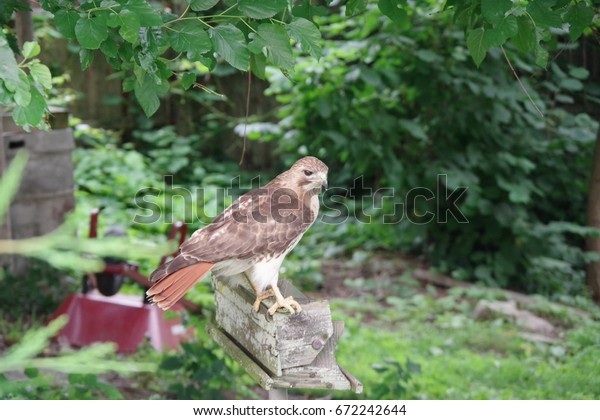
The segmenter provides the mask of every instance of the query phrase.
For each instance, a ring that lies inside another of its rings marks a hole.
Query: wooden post
[[[362,393],[362,384],[353,376],[337,364],[335,357],[336,345],[344,330],[343,321],[332,321],[328,301],[311,301],[286,280],[279,280],[279,287],[285,297],[291,295],[302,305],[303,310],[299,314],[277,313],[271,318],[266,312],[271,301],[262,303],[259,312],[255,313],[252,307],[255,297],[243,276],[221,277],[213,276],[216,306],[215,323],[207,323],[207,332],[224,350],[228,355],[238,362],[259,385],[269,392],[269,399],[287,399],[287,389],[294,388],[344,390],[351,390],[357,393]]]
[[[271,400],[288,400],[288,389],[280,388],[274,388],[268,391],[268,399]]]
[[[3,127],[4,113],[2,108],[0,106],[0,176],[3,174],[7,167],[8,163],[6,157],[6,146],[4,136]],[[6,212],[5,216],[5,220],[0,220],[0,239],[12,239],[11,221],[10,210],[10,205]]]

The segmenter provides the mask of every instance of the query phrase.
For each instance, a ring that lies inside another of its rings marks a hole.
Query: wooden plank
[[[351,390],[351,383],[337,366],[330,369],[321,368],[313,366],[307,366],[299,368],[294,368],[284,371],[282,376],[272,378],[274,382],[272,387],[285,388],[323,389],[338,390]]]
[[[312,363],[315,359],[322,351],[322,349],[329,340],[333,333],[333,327],[329,305],[327,301],[318,301],[305,304],[302,312],[295,316],[291,316],[284,314],[276,314],[275,319],[277,326],[277,335],[279,339],[279,347],[282,369],[306,365]]]
[[[310,301],[286,280],[280,280],[280,288],[285,296],[291,295],[303,305],[303,312],[291,316],[285,313],[277,313],[272,317],[267,316],[267,307],[272,302],[262,303],[258,314],[252,308],[255,297],[242,276],[214,277],[213,283],[217,308],[215,317],[216,325],[207,324],[207,333],[235,360],[266,390],[277,388],[296,388],[362,391],[362,384],[346,371],[338,366],[335,357],[336,345],[344,330],[343,321],[332,321],[328,301]]]
[[[253,311],[252,307],[255,297],[239,278],[234,277],[217,277],[213,279],[217,309],[216,314],[216,323],[271,372],[277,376],[282,375],[282,369],[306,365],[312,363],[333,333],[330,310],[327,301],[309,302],[304,295],[303,312],[292,316],[286,313],[276,313],[271,319],[267,315],[267,305],[263,303],[258,314]],[[290,294],[294,293],[299,294],[287,281],[281,280],[282,289]],[[316,347],[314,343],[322,343]]]
[[[272,389],[274,382],[268,374],[255,362],[233,341],[224,333],[211,323],[209,321],[206,326],[206,331],[223,349],[226,353],[242,366],[247,373],[263,388],[266,390]]]
[[[284,370],[281,378],[274,378],[275,382],[274,386],[285,386],[301,388],[321,388],[341,390],[352,390],[351,383],[345,375],[339,368],[335,359],[335,351],[338,339],[341,337],[344,327],[343,321],[332,321],[333,328],[332,335],[328,340],[324,341],[322,350],[315,359],[313,363],[308,366],[297,367]]]
[[[343,373],[350,383],[352,391],[360,395],[363,391],[363,387],[362,383],[345,369],[341,366],[338,366],[342,373]]]
[[[262,367],[251,358],[235,341],[213,324],[209,322],[206,327],[207,332],[223,349],[232,358],[265,390],[271,390],[275,388],[282,388],[286,389],[293,388],[347,390],[353,389],[352,385],[340,368],[330,370],[325,372],[322,368],[315,367],[295,368],[299,370],[292,372],[286,372],[285,376],[277,377],[273,377]]]
[[[268,391],[268,400],[288,400],[288,389],[286,388],[274,388]]]
[[[230,287],[228,279],[214,278],[213,283],[215,291],[215,300],[217,308],[216,315],[216,321],[220,328],[233,337],[245,349],[274,374],[281,375],[281,366],[277,341],[275,336],[276,328],[273,322],[268,321],[265,316],[266,312],[257,314],[253,311],[251,303],[247,302],[238,292],[237,282],[232,281],[234,288]]]

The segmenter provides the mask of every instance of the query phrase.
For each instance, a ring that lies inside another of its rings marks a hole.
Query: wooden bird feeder
[[[288,389],[296,388],[342,390],[351,390],[357,393],[362,393],[362,384],[353,376],[337,364],[335,357],[335,348],[344,328],[343,321],[332,321],[329,303],[325,300],[311,301],[286,280],[279,280],[279,288],[284,296],[293,296],[303,309],[299,314],[277,313],[272,317],[267,314],[268,305],[275,301],[271,298],[263,302],[258,313],[251,308],[256,296],[243,276],[222,277],[213,276],[213,285],[215,292],[216,311],[215,322],[207,324],[207,332],[224,350],[230,356],[240,364],[252,378],[256,380],[261,387],[269,391],[270,398],[286,398]]]

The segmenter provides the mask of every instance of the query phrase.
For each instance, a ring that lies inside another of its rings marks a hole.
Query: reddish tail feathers
[[[202,262],[197,264],[191,265],[180,269],[159,280],[146,293],[152,303],[156,303],[162,310],[167,310],[180,299],[184,296],[184,294],[194,286],[194,284],[210,271],[214,264]]]

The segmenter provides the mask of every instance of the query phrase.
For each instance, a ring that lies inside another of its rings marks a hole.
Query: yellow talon
[[[300,304],[294,300],[293,296],[288,296],[287,298],[278,300],[268,310],[269,315],[274,315],[278,309],[287,309],[291,315],[292,314],[298,313],[302,311]]]
[[[268,290],[258,294],[257,295],[256,299],[253,305],[253,309],[255,312],[259,312],[261,302],[265,299],[269,298],[270,297],[274,297],[275,295],[274,291],[271,289]]]

